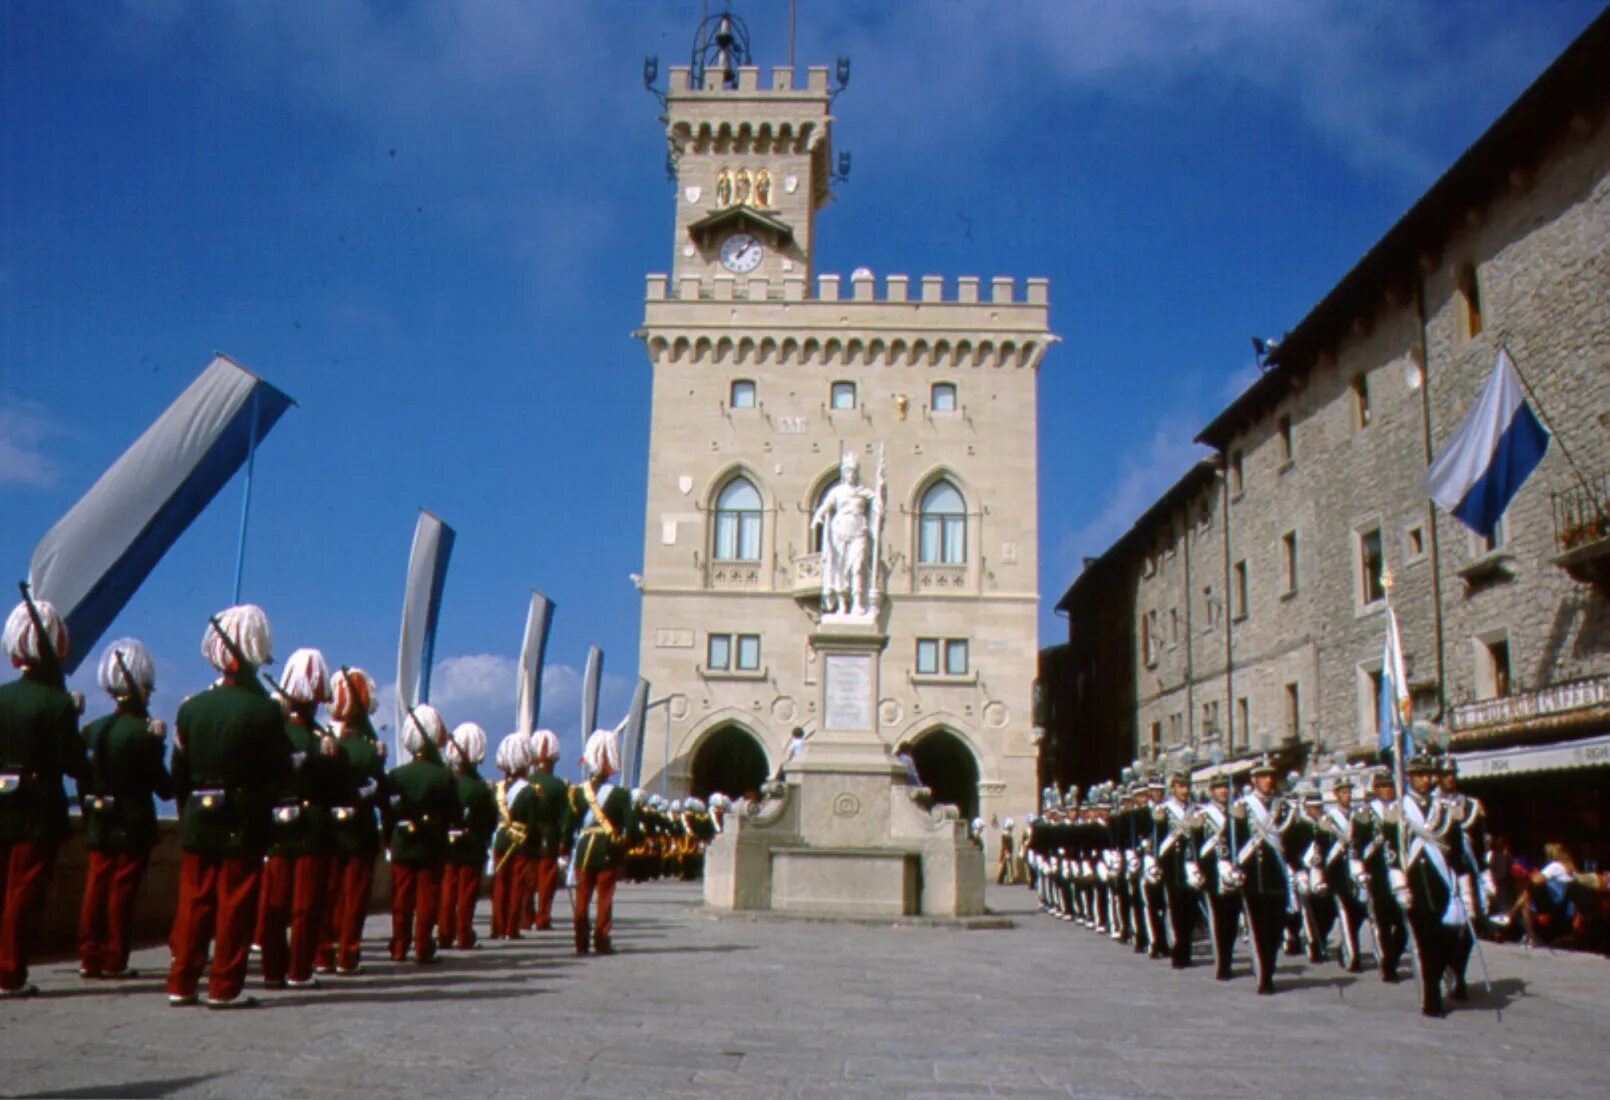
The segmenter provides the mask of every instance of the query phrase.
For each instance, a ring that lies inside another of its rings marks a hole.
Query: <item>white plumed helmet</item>
[[[478,765],[484,761],[487,747],[487,736],[485,731],[478,723],[466,722],[454,728],[452,735],[452,740],[464,761],[471,765]]]
[[[138,639],[122,638],[110,644],[103,652],[97,670],[97,680],[100,687],[115,698],[127,698],[135,694],[149,695],[155,684],[154,662],[147,648]],[[127,683],[130,675],[134,684]]]
[[[345,722],[360,713],[374,713],[378,706],[378,691],[374,679],[361,668],[352,667],[338,670],[330,677],[331,711],[334,718]]]
[[[285,663],[279,684],[281,694],[296,703],[315,704],[327,701],[330,697],[329,673],[326,660],[319,650],[311,648],[300,648],[293,652]]]
[[[497,750],[497,764],[500,769],[509,772],[518,772],[528,767],[530,762],[530,743],[527,737],[519,733],[511,733],[502,739]]]
[[[545,761],[556,760],[560,755],[560,744],[557,736],[552,729],[537,729],[530,734],[530,756],[532,761],[540,763]]]
[[[584,751],[584,760],[590,773],[595,775],[604,771],[606,764],[610,771],[618,771],[620,766],[620,756],[618,736],[613,730],[600,728],[593,731],[586,743]]]
[[[218,626],[210,622],[206,625],[201,649],[206,660],[218,671],[231,671],[237,663],[229,647],[219,633],[220,628],[241,652],[248,663],[255,668],[271,661],[272,633],[266,613],[257,605],[245,604],[228,608],[215,616]]]
[[[446,727],[441,715],[429,704],[422,703],[412,708],[403,721],[401,739],[403,749],[416,757],[422,754],[427,744],[441,746],[446,735]]]
[[[39,641],[39,634],[25,600],[15,606],[6,620],[3,639],[6,652],[15,664],[36,664],[44,658]],[[68,655],[69,638],[66,624],[51,603],[45,600],[35,600],[34,605],[48,633],[57,659],[61,660]]]

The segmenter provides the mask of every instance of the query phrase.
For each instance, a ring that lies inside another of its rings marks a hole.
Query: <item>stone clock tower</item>
[[[669,273],[648,275],[642,338],[651,365],[653,390],[643,569],[640,670],[662,702],[647,721],[641,783],[671,796],[759,793],[781,762],[794,727],[807,731],[807,759],[849,718],[865,726],[856,735],[883,763],[904,743],[936,800],[991,823],[1035,808],[1035,738],[1031,705],[1037,653],[1036,374],[1048,345],[1046,280],[995,278],[818,273],[814,225],[835,181],[831,107],[848,67],[761,70],[724,45],[709,64],[670,68],[661,99],[675,197]],[[846,565],[859,602],[833,590]],[[828,684],[832,667],[853,669],[855,679]],[[854,623],[838,612],[855,604],[864,613]]]

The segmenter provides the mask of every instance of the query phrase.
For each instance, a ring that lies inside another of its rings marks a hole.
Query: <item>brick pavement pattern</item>
[[[617,900],[617,957],[576,959],[566,930],[447,956],[440,968],[372,961],[361,978],[324,978],[321,991],[261,994],[254,961],[250,990],[265,999],[255,1013],[166,1008],[162,994],[165,948],[136,952],[141,980],[115,984],[81,982],[68,960],[36,968],[43,995],[28,1002],[0,1002],[0,1096],[372,1097],[396,1092],[431,1097],[856,1097],[1267,1097],[1311,1094],[1331,1100],[1419,1095],[1577,1097],[1601,1091],[1601,1041],[1610,1023],[1610,965],[1600,958],[1487,946],[1495,990],[1440,1021],[1419,1017],[1413,988],[1283,959],[1277,997],[1255,998],[1243,949],[1235,982],[1219,985],[1205,966],[1179,974],[1093,932],[1034,914],[1023,888],[991,887],[990,905],[1020,918],[1012,930],[966,931],[769,920],[712,920],[696,912],[697,886],[668,884],[624,887]],[[365,958],[383,961],[383,942],[371,935]]]

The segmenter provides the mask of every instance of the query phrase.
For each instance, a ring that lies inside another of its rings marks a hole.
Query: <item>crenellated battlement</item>
[[[762,69],[758,66],[739,66],[738,71],[738,86],[734,89],[724,88],[721,72],[713,67],[706,71],[703,87],[695,86],[690,66],[671,66],[669,70],[667,98],[682,96],[713,96],[784,95],[794,97],[826,97],[829,92],[829,68],[825,66],[810,66],[805,69],[804,86],[795,86],[795,68],[788,66],[775,66],[770,68],[771,80],[764,88],[761,82]]]
[[[814,292],[804,272],[768,277],[746,277],[723,274],[686,274],[675,280],[663,272],[647,275],[646,301],[719,302],[723,301],[784,302],[981,305],[1023,305],[1044,307],[1048,305],[1049,280],[1036,276],[1024,280],[1022,297],[1018,296],[1017,280],[1011,276],[996,276],[985,281],[976,276],[960,276],[949,282],[941,275],[923,275],[913,285],[910,277],[899,273],[884,276],[881,295],[874,275],[861,271],[850,275],[847,288],[841,274],[818,274]]]

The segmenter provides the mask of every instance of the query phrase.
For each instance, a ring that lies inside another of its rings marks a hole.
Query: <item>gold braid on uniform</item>
[[[502,870],[503,866],[519,847],[523,846],[529,832],[524,824],[513,820],[507,798],[508,778],[503,778],[495,786],[495,795],[497,808],[500,816],[500,826],[510,838],[510,845],[498,862],[494,870],[494,875]]]

